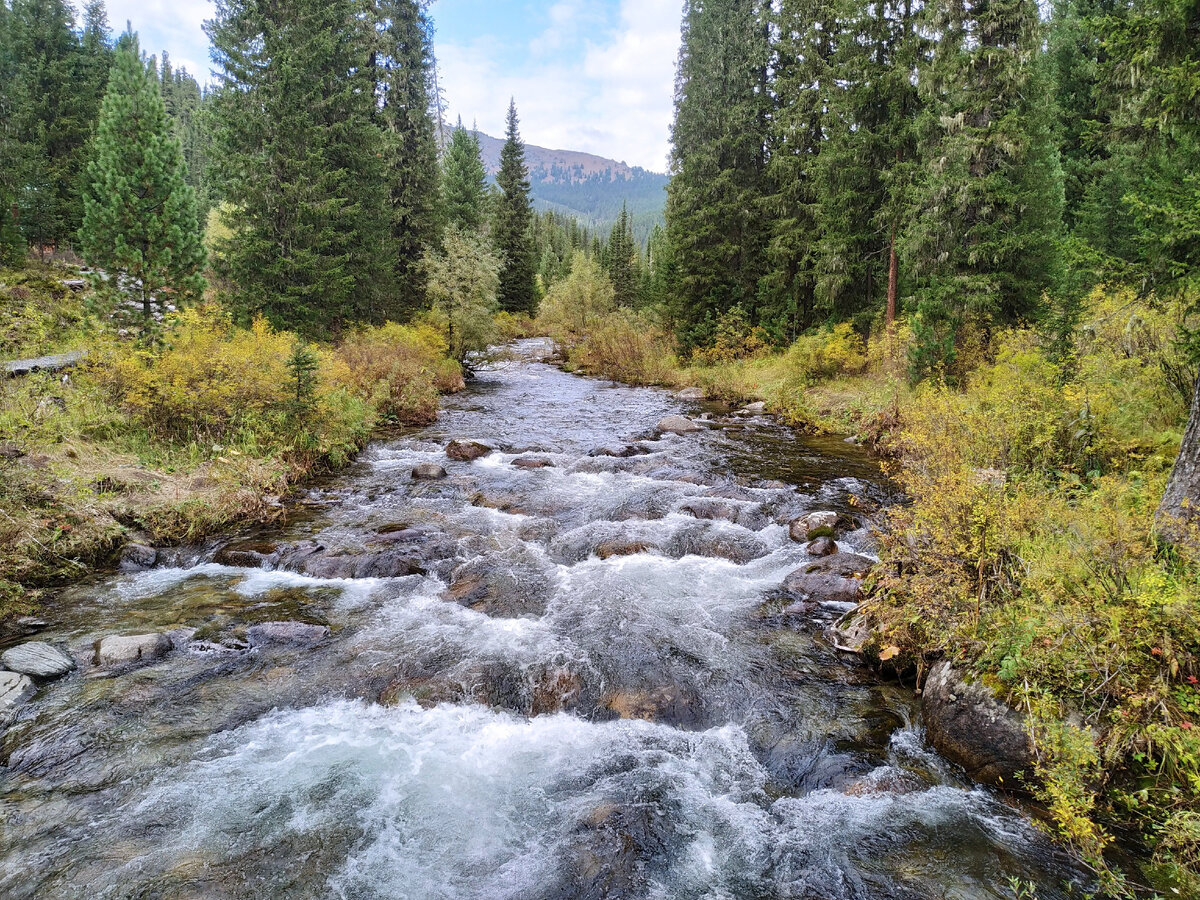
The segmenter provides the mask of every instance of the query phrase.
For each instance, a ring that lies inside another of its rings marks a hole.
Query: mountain
[[[550,149],[527,143],[525,147],[534,209],[551,210],[574,217],[583,225],[599,230],[606,238],[625,201],[633,223],[635,239],[644,244],[654,226],[663,224],[668,176],[595,155],[577,151]],[[482,160],[493,179],[498,169],[503,140],[479,132]]]

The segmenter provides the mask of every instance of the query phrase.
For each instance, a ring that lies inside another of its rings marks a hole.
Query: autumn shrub
[[[611,282],[597,260],[587,256],[581,251],[575,252],[569,274],[551,286],[538,308],[537,329],[551,338],[566,356],[615,310],[615,293]]]
[[[435,420],[438,411],[439,385],[449,389],[462,379],[457,363],[446,359],[447,345],[445,336],[434,326],[427,323],[408,326],[389,323],[378,327],[362,329],[348,335],[331,356],[328,377],[333,384],[368,402],[383,420],[408,425],[427,424]]]
[[[694,364],[702,366],[722,365],[741,360],[758,358],[770,355],[775,349],[768,333],[763,327],[754,325],[745,310],[738,304],[716,318],[703,335],[699,344],[692,350],[690,358]]]
[[[632,384],[664,384],[670,381],[675,368],[668,335],[642,315],[630,310],[619,310],[602,318],[570,352],[570,362],[584,371]]]
[[[540,335],[540,329],[535,319],[526,313],[517,313],[501,310],[494,315],[494,326],[496,339],[503,343],[525,338],[534,337]]]

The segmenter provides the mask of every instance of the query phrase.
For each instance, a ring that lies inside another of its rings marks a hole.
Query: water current
[[[1065,897],[1082,877],[1014,804],[969,783],[925,745],[915,697],[830,647],[822,632],[842,608],[795,609],[778,593],[783,577],[809,559],[785,523],[806,511],[831,508],[850,522],[894,498],[878,468],[862,451],[835,438],[802,437],[763,417],[729,417],[725,408],[570,375],[539,361],[542,342],[518,344],[519,358],[482,372],[465,392],[447,400],[438,424],[373,443],[348,472],[319,485],[290,507],[286,524],[218,546],[175,552],[147,571],[98,577],[66,589],[47,605],[44,639],[71,648],[81,669],[42,688],[3,736],[0,895],[5,898],[345,898],[523,900],[589,898],[956,898],[1011,898],[1010,878],[1034,883],[1042,900]],[[92,665],[94,642],[108,634],[172,633],[174,649],[148,665],[112,669]],[[690,435],[656,435],[653,424],[673,413],[711,416],[718,426]],[[448,460],[443,448],[450,439],[482,440],[497,450],[470,463]],[[329,627],[263,640],[252,626],[280,620]],[[852,528],[838,538],[843,549],[870,552],[869,534]],[[447,478],[414,481],[409,473],[421,462],[443,465]]]

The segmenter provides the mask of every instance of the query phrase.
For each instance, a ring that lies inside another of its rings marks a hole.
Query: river
[[[763,417],[729,418],[721,407],[566,374],[538,360],[546,345],[528,340],[513,361],[483,371],[465,392],[446,400],[438,423],[371,444],[349,471],[316,486],[291,506],[285,525],[240,537],[234,545],[178,551],[147,571],[90,578],[50,600],[41,639],[71,647],[82,668],[40,690],[3,737],[0,893],[4,898],[346,898],[523,900],[585,898],[971,898],[1009,898],[1012,877],[1034,884],[1041,900],[1063,897],[1084,878],[1011,802],[969,783],[924,744],[915,696],[831,648],[821,633],[838,608],[796,609],[777,593],[782,579],[808,558],[785,524],[806,510],[831,509],[851,519],[893,498],[878,468],[862,451],[837,439],[802,437]],[[148,666],[107,669],[90,665],[95,641],[108,634],[174,633],[174,649]],[[730,424],[689,435],[655,435],[654,422],[680,412]],[[479,439],[499,449],[473,462],[448,461],[443,448],[450,439]],[[277,620],[329,627],[263,637],[251,626]],[[412,480],[410,470],[427,461],[449,470],[442,480]],[[861,529],[840,536],[843,549],[870,549]]]

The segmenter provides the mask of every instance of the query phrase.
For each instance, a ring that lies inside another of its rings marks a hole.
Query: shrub
[[[611,282],[597,260],[587,256],[581,251],[575,251],[569,275],[552,286],[540,304],[537,322],[539,329],[552,338],[562,351],[567,353],[586,338],[596,326],[615,309],[614,289]]]
[[[570,353],[570,362],[588,372],[632,384],[664,384],[671,380],[675,366],[668,335],[650,322],[642,315],[629,310],[620,310],[606,316],[593,326],[591,331]]]
[[[331,383],[368,402],[384,420],[407,425],[427,424],[435,420],[438,408],[438,381],[450,388],[453,377],[462,377],[456,363],[446,360],[447,345],[445,337],[431,323],[407,326],[390,323],[381,326],[352,332],[333,354],[329,374]]]
[[[744,309],[739,305],[735,305],[716,320],[702,345],[692,350],[691,359],[698,365],[708,366],[726,364],[740,360],[760,358],[771,354],[774,348],[769,334],[763,327],[753,325]]]

